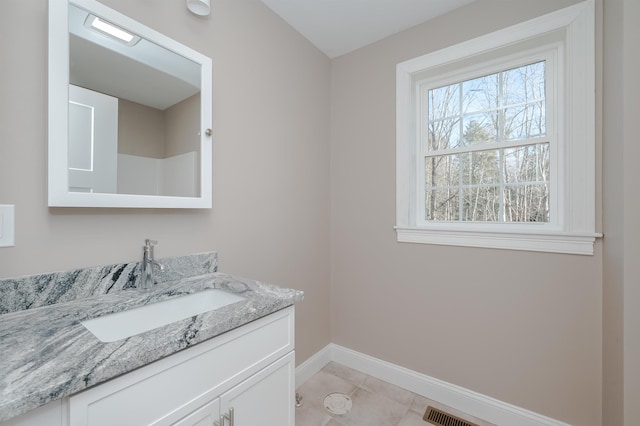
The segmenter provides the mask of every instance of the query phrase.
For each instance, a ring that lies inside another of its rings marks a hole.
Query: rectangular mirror
[[[49,134],[48,147],[49,206],[56,207],[203,208],[211,208],[212,151],[211,146],[211,84],[212,66],[211,59],[93,0],[49,0]]]

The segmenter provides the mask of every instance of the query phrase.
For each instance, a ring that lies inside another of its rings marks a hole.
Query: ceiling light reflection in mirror
[[[131,46],[135,45],[141,38],[126,31],[119,27],[97,17],[89,13],[85,21],[85,27],[97,30],[109,36],[115,37],[116,39],[125,43],[126,45]]]

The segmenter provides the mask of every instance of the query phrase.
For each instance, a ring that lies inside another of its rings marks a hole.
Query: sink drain
[[[347,413],[351,410],[352,406],[352,402],[350,398],[346,395],[341,393],[331,393],[324,398],[324,406],[327,411],[332,414],[342,415]]]

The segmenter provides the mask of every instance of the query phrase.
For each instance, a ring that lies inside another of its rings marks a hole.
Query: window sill
[[[559,232],[553,233],[496,232],[433,229],[410,227],[396,227],[397,237],[398,242],[475,247],[557,253],[587,255],[594,255],[594,243],[596,238],[602,237],[602,234],[595,233],[591,234],[563,233]]]

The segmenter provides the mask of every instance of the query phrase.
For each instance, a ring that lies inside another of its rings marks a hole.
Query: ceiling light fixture
[[[186,0],[186,5],[189,10],[193,13],[200,16],[205,16],[210,14],[210,0]]]
[[[85,26],[89,28],[116,39],[119,41],[131,46],[135,45],[140,39],[140,37],[130,33],[123,29],[103,20],[95,15],[89,14],[85,22]]]

